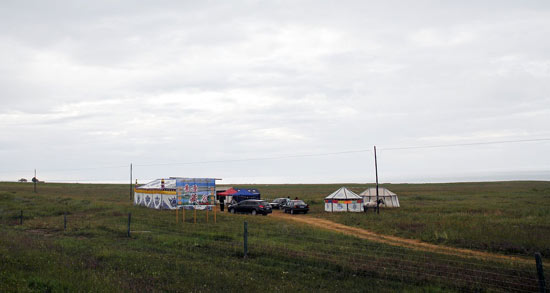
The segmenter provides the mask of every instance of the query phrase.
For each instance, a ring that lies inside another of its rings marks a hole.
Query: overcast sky
[[[550,138],[550,1],[140,1],[5,1],[0,1],[0,180],[30,179],[35,167],[41,181],[128,182],[129,164],[134,163],[134,178],[145,180],[171,176],[224,178],[223,183],[374,182],[373,151],[328,154],[377,148],[381,182],[411,182],[526,179],[550,180],[550,141],[526,142],[421,149],[383,150],[388,148]],[[219,162],[254,158],[273,159]],[[176,164],[206,161],[211,163]]]

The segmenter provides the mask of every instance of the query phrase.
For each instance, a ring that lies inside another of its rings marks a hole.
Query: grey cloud
[[[349,1],[209,2],[164,1],[152,3],[65,1],[36,2],[4,1],[0,6],[0,103],[1,160],[5,169],[19,170],[39,165],[46,169],[87,165],[114,165],[130,162],[159,162],[217,160],[313,152],[324,152],[370,148],[373,144],[398,146],[478,140],[526,138],[550,135],[548,125],[550,62],[549,20],[550,4],[539,1],[472,1],[450,2],[426,1]],[[362,166],[370,157],[362,155],[270,162],[239,163],[239,174],[224,164],[142,169],[140,176],[156,178],[158,174],[192,176],[210,173],[246,180],[260,178],[330,181],[363,178],[371,173]],[[477,166],[504,168],[497,156],[482,156],[483,150],[468,149],[458,152],[440,149],[436,152],[388,153],[382,157],[387,178],[429,178],[444,172],[442,163],[453,166],[454,176],[469,169],[463,162],[470,151],[479,162]],[[513,157],[534,169],[548,167],[548,157],[535,156],[545,145],[533,144],[529,153]],[[352,166],[347,174],[335,174],[325,170],[344,163]],[[499,155],[510,155],[516,148],[504,146]],[[425,170],[416,168],[418,160],[426,161]],[[99,177],[91,170],[79,177]],[[51,173],[59,178],[69,174]]]

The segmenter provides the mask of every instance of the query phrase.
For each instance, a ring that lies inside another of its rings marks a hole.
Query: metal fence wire
[[[541,285],[534,258],[532,263],[517,263],[495,259],[475,259],[471,257],[454,256],[379,243],[338,233],[297,227],[290,224],[282,224],[268,229],[256,222],[242,222],[237,217],[233,224],[220,227],[206,222],[203,213],[200,220],[196,221],[191,211],[186,216],[184,223],[181,212],[176,219],[175,214],[159,216],[155,214],[163,212],[146,209],[136,209],[132,214],[115,212],[98,212],[93,214],[80,212],[73,213],[65,211],[47,216],[31,211],[0,211],[0,223],[5,229],[11,226],[22,226],[27,229],[43,229],[53,233],[68,233],[73,235],[90,234],[95,229],[116,237],[138,238],[142,237],[183,236],[181,245],[189,249],[214,248],[221,253],[239,258],[256,260],[264,258],[268,260],[276,259],[306,268],[310,267],[328,271],[350,271],[358,278],[364,277],[385,279],[413,284],[437,284],[463,291],[480,291],[488,290],[502,292],[541,292],[543,286],[549,287],[547,282]]]

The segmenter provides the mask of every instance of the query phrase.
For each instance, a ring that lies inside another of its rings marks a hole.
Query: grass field
[[[212,212],[207,224],[204,212],[198,212],[198,223],[193,225],[192,214],[188,211],[185,224],[177,223],[174,211],[158,211],[132,205],[126,185],[40,184],[38,194],[32,193],[32,184],[0,183],[0,291],[197,291],[408,291],[412,292],[467,291],[537,291],[534,265],[461,258],[374,243],[338,233],[266,217],[217,213],[217,224],[213,223]],[[312,203],[312,216],[326,218],[349,225],[362,227],[384,233],[425,240],[431,242],[508,253],[518,253],[532,258],[532,251],[542,251],[547,257],[549,220],[550,182],[504,182],[490,183],[400,185],[385,186],[399,194],[403,208],[396,210],[383,210],[380,216],[369,214],[328,214],[323,212],[323,197],[341,185],[257,185],[265,197],[289,196],[302,198]],[[249,258],[243,258],[243,221],[249,224]],[[126,236],[128,213],[132,214],[132,238]],[[63,231],[63,215],[67,211],[68,229]],[[355,191],[360,191],[366,186],[348,185]],[[23,209],[23,225],[19,225],[19,214]]]
[[[427,242],[508,254],[532,256],[534,252],[541,252],[545,257],[550,257],[550,181],[526,181],[522,182],[501,182],[430,184],[391,184],[381,185],[398,194],[402,209],[381,209],[381,215],[344,213],[324,213],[323,197],[336,190],[342,185],[303,185],[257,186],[266,196],[275,197],[281,195],[301,198],[313,204],[312,215],[333,220],[347,225],[361,227],[381,233],[422,240]],[[346,186],[358,194],[371,185],[348,184]]]

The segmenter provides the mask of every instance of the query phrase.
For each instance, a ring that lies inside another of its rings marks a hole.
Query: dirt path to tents
[[[395,246],[398,246],[412,249],[433,252],[448,255],[500,261],[512,261],[525,264],[532,264],[533,261],[524,258],[466,249],[452,247],[432,244],[413,239],[409,239],[393,236],[379,234],[362,228],[352,227],[334,222],[329,220],[303,215],[292,215],[279,212],[275,212],[270,216],[277,218],[309,225],[319,228],[354,236],[360,238]]]

